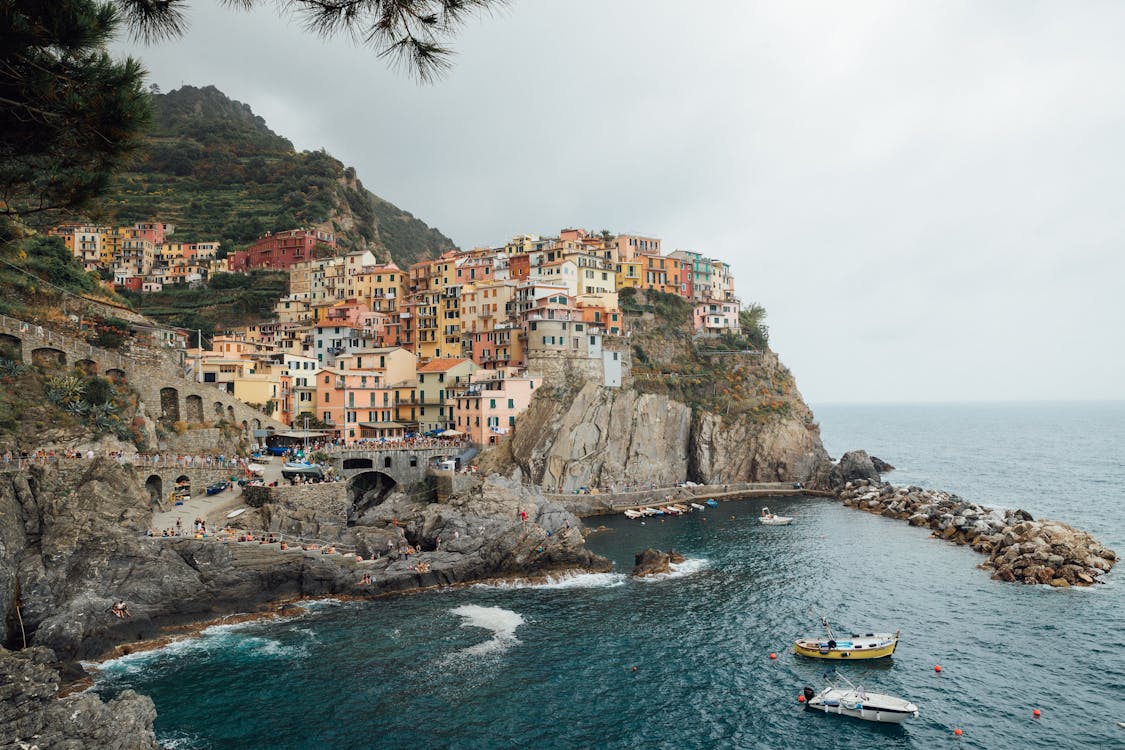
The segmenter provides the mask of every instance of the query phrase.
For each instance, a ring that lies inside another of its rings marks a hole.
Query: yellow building
[[[463,358],[446,358],[433,361],[418,367],[418,426],[421,431],[442,430],[451,428],[453,424],[455,399],[454,390],[457,386],[468,383],[478,366],[469,359]]]

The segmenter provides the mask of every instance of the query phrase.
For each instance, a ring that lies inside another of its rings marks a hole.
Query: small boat
[[[284,462],[282,469],[282,476],[287,479],[298,478],[323,478],[324,474],[323,470],[320,465],[303,462]]]
[[[857,686],[839,674],[834,675],[844,682],[846,686],[839,686],[832,683],[818,693],[811,687],[805,686],[803,692],[808,710],[822,711],[827,714],[838,714],[875,722],[898,724],[918,716],[918,706],[908,701],[894,696],[866,691],[862,686]]]
[[[704,510],[706,506],[702,504],[696,503],[692,502],[694,503],[690,503],[690,506],[695,510]]]
[[[846,637],[835,635],[826,617],[821,616],[821,622],[827,634],[823,637],[809,637],[798,639],[794,645],[794,654],[812,658],[862,660],[889,657],[895,652],[899,638],[899,632],[887,633],[852,634]]]
[[[707,506],[713,508],[718,507],[718,502],[713,499],[709,499],[705,501],[705,502]]]
[[[677,511],[682,514],[689,513],[691,509],[683,504],[676,504],[671,507]]]
[[[677,510],[674,506],[666,506],[660,509],[663,510],[665,514],[670,515],[680,515],[681,511]]]
[[[629,509],[624,510],[624,514],[627,518],[634,519],[642,518],[644,515],[641,511],[637,510]]]
[[[248,508],[240,508],[230,512],[225,516],[228,518],[234,518],[240,515],[248,510]]]
[[[763,507],[759,519],[760,523],[766,525],[788,525],[793,521],[792,517],[779,516],[772,513],[767,507]]]

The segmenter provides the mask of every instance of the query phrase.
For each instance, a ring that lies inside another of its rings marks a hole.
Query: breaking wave
[[[450,611],[462,618],[461,627],[472,627],[481,628],[492,632],[492,638],[488,640],[461,650],[459,654],[470,656],[480,656],[501,653],[520,642],[515,635],[517,628],[525,622],[521,615],[513,611],[497,607],[485,607],[477,605],[463,605]]]

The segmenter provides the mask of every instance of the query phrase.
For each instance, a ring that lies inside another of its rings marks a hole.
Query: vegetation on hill
[[[729,417],[744,415],[763,422],[793,414],[800,401],[793,376],[765,346],[756,346],[755,341],[766,345],[765,334],[757,327],[765,317],[765,311],[758,305],[747,306],[755,311],[751,319],[741,321],[755,326],[741,335],[727,334],[719,337],[695,339],[692,334],[692,304],[676,295],[624,288],[619,294],[619,304],[625,315],[632,344],[634,387],[643,392],[667,395],[692,407]]]
[[[421,258],[433,256],[454,246],[451,240],[413,216],[365,189],[353,170],[323,150],[297,152],[290,141],[275,133],[246,104],[231,100],[216,88],[185,86],[166,94],[152,93],[155,116],[152,130],[136,165],[120,175],[103,202],[103,212],[121,224],[158,219],[176,225],[175,241],[219,239],[229,248],[249,243],[265,232],[310,225],[336,234],[342,249],[370,248],[404,266]]]
[[[89,273],[75,260],[61,238],[36,235],[16,242],[0,243],[0,290],[4,291],[0,299],[0,313],[28,319],[50,318],[60,316],[65,303],[75,295],[101,299],[113,304],[124,304],[124,300],[105,287],[97,274]]]
[[[142,449],[147,447],[140,425],[133,416],[136,410],[138,397],[127,383],[115,381],[76,369],[60,375],[57,368],[22,364],[7,351],[0,350],[0,450],[18,451],[40,445],[46,435],[59,440],[92,439],[108,435]]]
[[[273,318],[273,304],[288,291],[288,274],[280,271],[253,271],[249,275],[221,273],[213,275],[205,287],[170,286],[157,293],[122,293],[138,311],[162,324],[192,330],[203,330],[205,345],[214,332]]]
[[[12,219],[44,225],[54,221],[59,211],[80,210],[104,190],[113,173],[133,154],[151,114],[148,98],[142,91],[143,68],[134,59],[115,61],[106,54],[106,46],[114,36],[119,16],[108,6],[88,0],[61,2],[0,2],[0,116],[0,243],[11,240]]]

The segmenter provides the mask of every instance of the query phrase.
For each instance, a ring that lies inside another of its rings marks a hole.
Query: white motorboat
[[[837,714],[874,722],[899,724],[907,720],[918,716],[918,708],[915,704],[897,697],[879,693],[868,692],[861,686],[856,686],[840,674],[835,675],[845,684],[841,686],[831,683],[818,693],[808,686],[803,690],[807,709],[821,711],[828,714]]]
[[[690,503],[690,504],[693,509],[698,511],[703,510],[707,507],[706,506],[702,504],[696,503],[692,502],[694,503]]]
[[[779,516],[772,513],[768,507],[763,507],[759,519],[760,523],[766,525],[789,525],[793,519],[792,517]]]
[[[641,511],[637,510],[630,509],[626,509],[623,513],[625,516],[631,519],[638,519],[643,517],[644,515]]]

